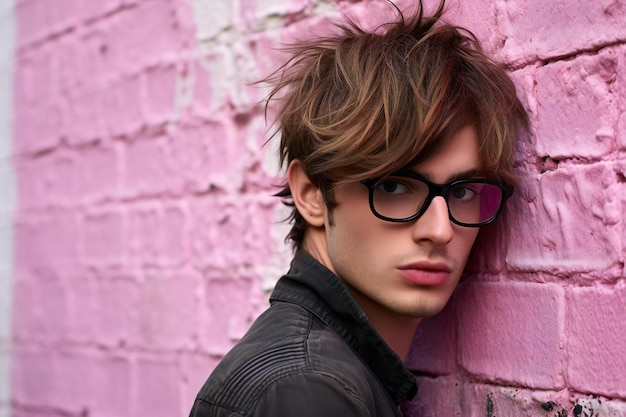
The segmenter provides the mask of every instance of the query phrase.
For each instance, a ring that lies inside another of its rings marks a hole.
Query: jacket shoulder
[[[208,403],[211,407],[227,410],[238,415],[251,409],[262,393],[264,389],[275,381],[290,374],[306,371],[309,367],[307,359],[306,341],[312,320],[311,314],[301,307],[291,304],[277,303],[260,316],[241,340],[222,360],[207,380],[199,392],[191,416],[228,415],[232,414],[194,414],[194,409],[205,408]]]
[[[369,417],[374,409],[368,405],[361,393],[354,390],[352,386],[342,379],[333,374],[321,373],[313,370],[305,372],[291,374],[279,379],[268,385],[251,411],[250,417],[263,417],[267,416],[280,417],[328,417],[332,416],[351,417]]]
[[[257,319],[247,334],[220,363],[199,393],[191,413],[191,417],[226,416],[303,416],[314,415],[327,417],[331,415],[366,416],[365,410],[371,410],[369,390],[364,368],[350,348],[333,332],[317,320],[310,312],[296,305],[285,303],[277,303]],[[326,414],[320,412],[325,406],[329,407]],[[342,414],[336,414],[340,409]]]

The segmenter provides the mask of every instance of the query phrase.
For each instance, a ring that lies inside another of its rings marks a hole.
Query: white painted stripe
[[[9,417],[10,413],[9,403],[10,395],[10,355],[11,333],[12,278],[13,264],[13,227],[12,220],[15,204],[15,181],[13,167],[11,161],[13,133],[13,62],[15,42],[15,29],[14,0],[0,0],[0,417]]]

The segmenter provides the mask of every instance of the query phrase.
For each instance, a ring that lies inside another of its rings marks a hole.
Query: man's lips
[[[452,270],[447,264],[441,263],[419,262],[398,267],[398,270],[405,280],[417,285],[432,286],[440,285],[447,281]]]

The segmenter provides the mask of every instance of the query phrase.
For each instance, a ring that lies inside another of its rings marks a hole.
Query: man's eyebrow
[[[478,174],[479,170],[475,168],[453,174],[446,179],[445,183],[453,182],[459,180],[473,178]],[[434,182],[431,175],[427,173],[415,172],[419,175],[427,179],[432,182]]]

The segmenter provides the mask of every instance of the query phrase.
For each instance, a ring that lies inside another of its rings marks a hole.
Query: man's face
[[[463,227],[450,222],[447,206],[443,197],[435,197],[426,211],[419,219],[406,223],[392,223],[376,218],[371,212],[368,201],[368,188],[358,182],[338,186],[335,194],[338,205],[332,211],[333,225],[329,225],[327,212],[325,223],[328,267],[344,281],[366,312],[370,309],[413,317],[423,317],[435,315],[445,306],[459,280],[479,229]],[[442,151],[430,159],[411,168],[417,173],[435,183],[444,184],[456,179],[459,174],[479,169],[478,144],[475,128],[467,127],[454,136]]]

